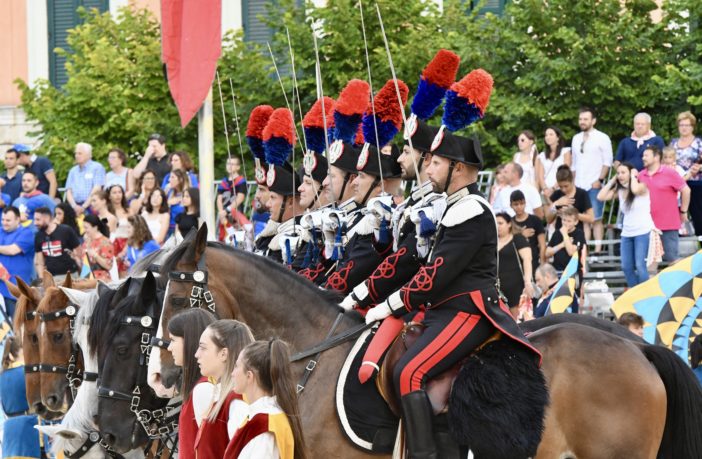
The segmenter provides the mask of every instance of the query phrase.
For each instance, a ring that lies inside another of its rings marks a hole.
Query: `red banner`
[[[213,82],[218,60],[221,54],[221,0],[161,0],[162,34],[162,59],[167,68],[167,74],[170,91],[178,109],[182,127],[186,126],[199,110]]]

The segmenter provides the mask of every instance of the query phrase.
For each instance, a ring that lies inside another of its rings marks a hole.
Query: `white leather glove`
[[[384,301],[373,308],[369,310],[365,317],[366,324],[369,324],[373,322],[382,320],[393,314],[388,304]]]
[[[348,294],[342,301],[339,305],[342,308],[346,311],[351,311],[357,304],[356,300],[353,298],[351,294]]]

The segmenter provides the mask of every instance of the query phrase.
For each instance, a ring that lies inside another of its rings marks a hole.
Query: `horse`
[[[39,328],[39,322],[36,311],[45,289],[54,284],[54,280],[50,273],[44,271],[42,278],[43,285],[39,288],[30,286],[17,276],[17,285],[5,280],[5,284],[10,292],[17,300],[13,322],[15,331],[22,341],[25,366],[25,374],[26,396],[30,409],[39,416],[46,420],[53,420],[61,417],[63,413],[59,411],[51,411],[42,403],[41,394],[41,375],[39,371],[40,363],[39,338],[38,334]]]
[[[551,398],[544,421],[545,428],[535,458],[590,458],[613,457],[645,458],[662,457],[702,457],[702,440],[697,429],[702,423],[702,392],[688,367],[667,348],[638,344],[597,329],[576,324],[558,324],[530,334],[530,339],[543,355],[543,371]],[[164,263],[163,273],[191,274],[179,282],[170,282],[159,327],[163,330],[167,325],[167,318],[193,298],[192,285],[211,288],[217,310],[228,306],[228,314],[248,324],[259,338],[275,335],[291,344],[294,353],[304,351],[325,341],[334,322],[336,334],[342,334],[362,321],[357,313],[341,313],[335,298],[296,274],[267,259],[214,242],[207,243],[204,226],[192,241],[183,242]],[[346,441],[335,412],[335,388],[329,381],[335,381],[352,344],[347,342],[324,352],[300,395],[300,411],[306,438],[314,457],[353,458],[382,457],[356,448]],[[292,365],[294,374],[302,378],[309,366],[306,359]],[[478,361],[487,347],[474,354]],[[480,370],[477,365],[475,373],[478,379]]]
[[[110,295],[101,296],[91,319],[88,342],[92,350],[97,352],[99,363],[98,411],[95,419],[105,443],[120,454],[146,444],[149,438],[163,432],[151,426],[154,422],[161,428],[165,426],[166,416],[166,400],[158,398],[146,382],[148,358],[151,349],[150,342],[155,333],[156,323],[161,311],[162,299],[158,297],[156,278],[149,271],[143,279],[128,278],[119,288]],[[139,287],[137,293],[133,293],[129,288]]]
[[[78,453],[82,459],[102,459],[106,457],[117,457],[113,451],[108,450],[95,424],[94,419],[97,414],[98,397],[97,392],[97,382],[91,379],[83,381],[78,388],[74,402],[59,425],[37,425],[37,429],[52,438],[52,451],[57,457],[61,452],[67,457],[76,457]],[[64,287],[60,288],[74,305],[80,305],[75,320],[75,326],[73,334],[73,342],[80,347],[86,373],[98,373],[98,367],[97,357],[90,349],[87,338],[91,318],[101,291],[104,298],[110,289],[105,283],[99,283],[97,288],[87,291],[78,290]],[[137,448],[122,455],[123,459],[144,459],[144,449]]]
[[[65,394],[69,395],[68,400],[70,406],[75,396],[74,392],[80,384],[84,376],[82,355],[77,345],[73,343],[73,334],[72,330],[76,315],[80,309],[80,305],[75,303],[71,304],[68,297],[61,288],[51,282],[47,287],[44,294],[36,310],[36,315],[40,323],[39,341],[41,384],[41,398],[43,404],[53,411],[67,411],[64,406]],[[97,281],[86,279],[73,281],[69,273],[65,279],[62,287],[82,290],[93,289]],[[91,373],[92,378],[97,378],[97,373]]]

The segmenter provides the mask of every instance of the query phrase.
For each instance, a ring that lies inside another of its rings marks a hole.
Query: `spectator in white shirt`
[[[526,212],[535,215],[540,219],[544,219],[543,205],[540,194],[534,186],[528,183],[522,182],[523,170],[519,164],[513,162],[506,165],[503,173],[506,180],[506,186],[500,191],[495,200],[493,207],[496,213],[505,212],[514,217],[514,211],[511,207],[510,197],[513,191],[518,190],[522,191],[526,199]]]
[[[594,110],[588,107],[582,107],[579,112],[579,126],[581,131],[573,137],[571,146],[573,164],[572,168],[575,175],[575,186],[588,192],[593,208],[595,221],[591,224],[585,225],[585,235],[589,241],[592,227],[592,235],[598,242],[604,238],[604,226],[602,220],[604,203],[597,200],[597,196],[607,178],[613,159],[612,144],[609,136],[594,127],[597,121]],[[594,252],[599,252],[602,244],[596,244]]]

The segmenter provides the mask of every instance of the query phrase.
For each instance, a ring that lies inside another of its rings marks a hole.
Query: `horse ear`
[[[199,229],[195,237],[195,261],[198,262],[206,250],[208,233],[207,224],[203,223]]]
[[[44,288],[47,289],[50,287],[54,287],[55,286],[55,282],[53,277],[51,273],[47,270],[43,270],[42,275],[42,279]]]
[[[55,437],[59,436],[71,440],[69,439],[79,438],[81,434],[79,430],[74,429],[65,427],[61,425],[35,425],[34,427],[39,431],[44,434],[50,437]]]
[[[90,293],[81,290],[73,289],[68,287],[60,286],[61,291],[66,295],[71,302],[77,305],[81,306],[88,303],[90,300]]]
[[[152,300],[156,297],[157,291],[157,283],[156,278],[151,271],[147,271],[147,272],[144,278],[140,293],[141,299],[145,304],[149,304],[146,302]]]
[[[10,293],[17,299],[23,294],[19,287],[8,280],[6,279],[2,279]]]
[[[110,291],[113,290],[110,286],[105,283],[101,281],[99,281],[97,287],[98,292],[98,296],[101,297],[105,295]]]
[[[72,280],[70,272],[67,272],[66,276],[64,280],[63,285],[64,287],[71,288],[73,283]]]
[[[15,276],[17,282],[17,286],[22,294],[30,298],[33,298],[31,287],[26,283],[18,276]]]

